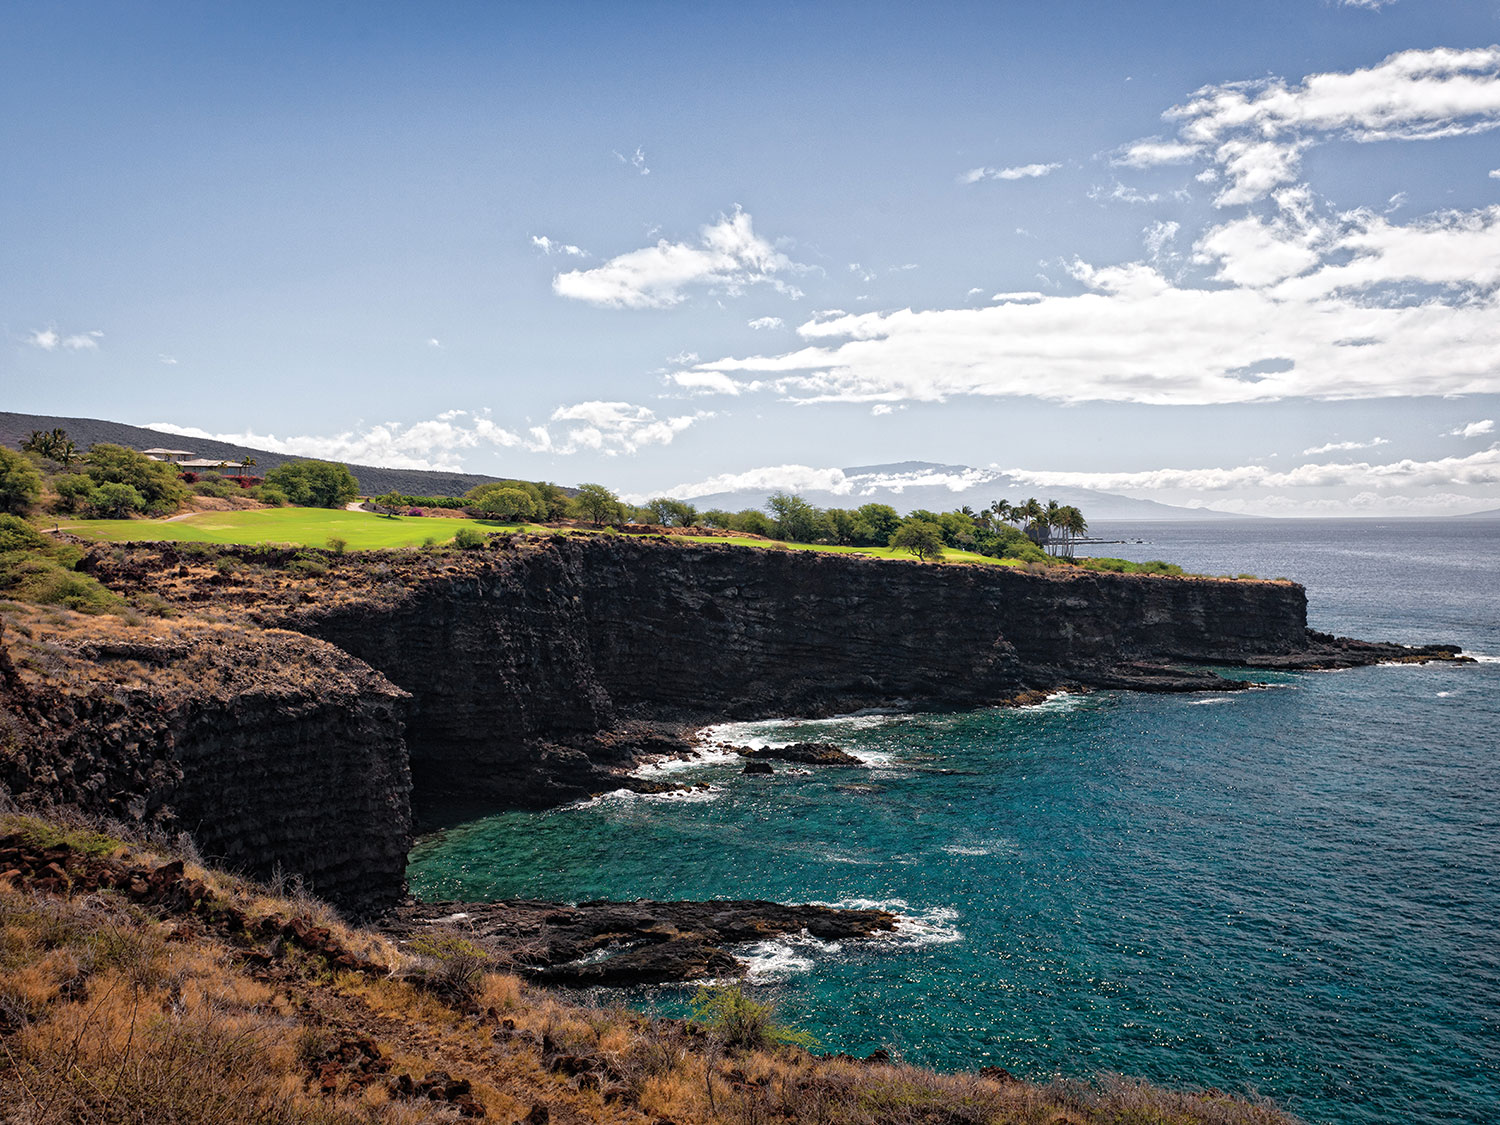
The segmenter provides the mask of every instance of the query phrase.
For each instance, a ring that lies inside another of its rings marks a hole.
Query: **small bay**
[[[829,1051],[887,1048],[908,1061],[950,1069],[996,1064],[1028,1078],[1120,1071],[1168,1084],[1259,1090],[1315,1123],[1500,1121],[1500,658],[1500,520],[1238,521],[1099,525],[1100,553],[1175,561],[1196,572],[1292,577],[1308,586],[1312,627],[1373,640],[1454,641],[1487,659],[1476,665],[1387,666],[1332,673],[1253,675],[1264,690],[1194,696],[1064,695],[1027,709],[736,724],[717,733],[730,742],[831,740],[863,757],[870,767],[742,777],[737,762],[712,760],[675,769],[673,776],[713,786],[689,797],[610,796],[575,808],[491,815],[419,840],[410,870],[413,892],[426,899],[754,898],[886,906],[908,919],[896,940],[835,946],[805,940],[752,949],[752,980]],[[679,1013],[686,989],[625,992],[629,1002]]]

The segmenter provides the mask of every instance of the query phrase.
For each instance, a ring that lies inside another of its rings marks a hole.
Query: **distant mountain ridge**
[[[1046,487],[1028,483],[998,471],[967,466],[915,461],[843,468],[843,489],[793,489],[803,498],[819,507],[853,508],[868,503],[886,503],[903,514],[914,509],[953,510],[966,505],[980,511],[999,498],[1018,503],[1032,496],[1078,507],[1088,519],[1172,520],[1240,518],[1232,513],[1171,505],[1078,487]],[[686,497],[699,508],[721,508],[733,511],[763,505],[770,489],[744,489]]]
[[[62,428],[81,450],[100,441],[140,449],[171,446],[191,450],[199,457],[242,462],[247,456],[256,458],[255,475],[261,475],[284,462],[308,459],[300,455],[280,453],[207,439],[183,436],[106,420],[0,412],[0,444],[14,450],[35,431]],[[493,476],[444,471],[401,469],[345,463],[358,480],[362,494],[375,495],[393,491],[408,495],[433,496],[459,496],[479,485],[505,479]]]

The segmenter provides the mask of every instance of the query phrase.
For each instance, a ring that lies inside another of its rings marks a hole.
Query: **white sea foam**
[[[969,856],[983,856],[992,854],[992,850],[988,847],[974,846],[968,846],[951,844],[941,847],[942,852],[954,855]]]
[[[577,811],[597,808],[607,804],[625,804],[635,801],[655,803],[705,803],[716,799],[724,792],[721,787],[711,785],[706,788],[698,788],[660,793],[638,793],[632,790],[623,788],[604,793],[597,796],[573,802],[563,807],[564,811]]]
[[[823,904],[844,909],[871,909],[888,911],[897,917],[895,931],[873,934],[869,941],[890,947],[909,949],[931,945],[952,944],[963,940],[963,934],[955,924],[959,917],[958,911],[948,907],[914,908],[904,899],[877,900],[854,898]]]
[[[1216,696],[1214,697],[1187,701],[1187,705],[1200,706],[1222,704],[1228,703],[1232,701],[1232,696]]]
[[[733,951],[736,958],[745,964],[747,978],[753,983],[767,983],[784,980],[794,975],[808,972],[814,967],[815,959],[839,953],[844,947],[838,942],[822,941],[803,931],[799,934],[742,946]]]
[[[1072,711],[1083,705],[1085,701],[1085,695],[1059,690],[1051,693],[1043,700],[1036,703],[1024,705],[1015,709],[1026,712],[1042,712],[1047,713]]]
[[[690,770],[729,765],[740,761],[741,756],[732,751],[711,746],[696,750],[690,757],[662,757],[647,762],[631,770],[631,777],[652,778]]]
[[[1479,663],[1500,663],[1500,656],[1471,652],[1463,653]]]

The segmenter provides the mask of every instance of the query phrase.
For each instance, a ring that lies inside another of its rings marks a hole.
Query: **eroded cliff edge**
[[[158,656],[116,657],[58,624],[34,621],[27,645],[66,651],[46,672],[6,672],[5,783],[15,792],[171,820],[195,831],[204,849],[254,871],[300,871],[325,895],[368,908],[396,896],[410,828],[406,787],[434,800],[477,799],[496,805],[547,805],[610,787],[639,753],[672,748],[671,730],[724,717],[826,714],[867,707],[965,707],[999,702],[1023,692],[1073,686],[1181,690],[1228,686],[1196,664],[1314,667],[1440,654],[1327,639],[1307,631],[1305,591],[1295,584],[907,563],[809,553],[559,535],[504,541],[474,551],[357,553],[157,545],[93,548],[87,565],[110,586],[181,616],[138,626]],[[121,658],[133,686],[118,690]],[[99,762],[79,784],[83,760]]]

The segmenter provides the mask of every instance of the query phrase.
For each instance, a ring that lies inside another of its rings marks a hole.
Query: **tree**
[[[7,448],[0,447],[0,512],[23,514],[41,495],[41,476],[28,458]]]
[[[735,518],[734,514],[726,510],[718,509],[711,509],[700,513],[698,519],[699,523],[705,526],[727,530],[731,529],[735,526],[734,522]]]
[[[823,513],[825,528],[824,537],[833,543],[843,545],[855,544],[859,534],[859,521],[856,513],[849,509],[829,508]]]
[[[757,509],[746,509],[734,515],[732,525],[733,529],[768,538],[773,538],[776,533],[776,529],[770,518],[763,512]]]
[[[287,461],[269,471],[265,477],[265,483],[282,491],[293,505],[328,508],[341,508],[359,495],[358,481],[344,464],[315,460]]]
[[[86,459],[86,471],[95,485],[114,483],[126,484],[136,489],[143,499],[145,509],[163,513],[173,510],[187,498],[189,491],[179,478],[179,469],[171,463],[154,461],[135,450],[111,443],[97,443],[91,447]]]
[[[646,509],[649,513],[651,522],[664,526],[674,526],[685,527],[692,526],[696,523],[698,516],[696,508],[686,502],[666,497],[658,497],[647,502]]]
[[[94,487],[93,483],[87,475],[79,473],[57,475],[51,482],[52,487],[58,496],[57,506],[60,512],[73,512],[86,504],[89,496]]]
[[[77,458],[77,446],[68,436],[64,429],[55,428],[49,432],[33,431],[27,440],[21,445],[21,449],[57,461],[66,467]]]
[[[920,561],[940,556],[944,547],[942,529],[935,523],[922,519],[908,518],[891,537],[888,545],[895,549],[903,549],[915,554]]]
[[[596,526],[618,517],[621,507],[618,496],[601,484],[588,483],[581,485],[573,500],[575,510]]]
[[[1077,507],[1069,505],[1061,509],[1062,516],[1060,526],[1064,533],[1065,553],[1068,558],[1072,558],[1074,544],[1076,540],[1086,535],[1088,530],[1088,525],[1081,511]]]
[[[122,518],[145,509],[146,501],[141,492],[132,485],[120,482],[107,482],[92,490],[89,496],[89,504],[101,518]]]
[[[877,503],[868,503],[856,509],[857,523],[857,542],[862,545],[888,545],[891,536],[899,527],[902,521],[895,509],[889,505]]]
[[[470,503],[468,510],[481,518],[509,521],[526,521],[534,519],[543,513],[536,498],[521,488],[488,486],[482,490],[477,498]]]
[[[377,512],[383,514],[389,518],[394,518],[399,510],[406,506],[406,496],[393,490],[375,498],[370,502]]]
[[[768,497],[766,505],[775,523],[777,536],[782,539],[797,542],[812,542],[819,532],[821,522],[818,510],[799,495],[779,491]]]

